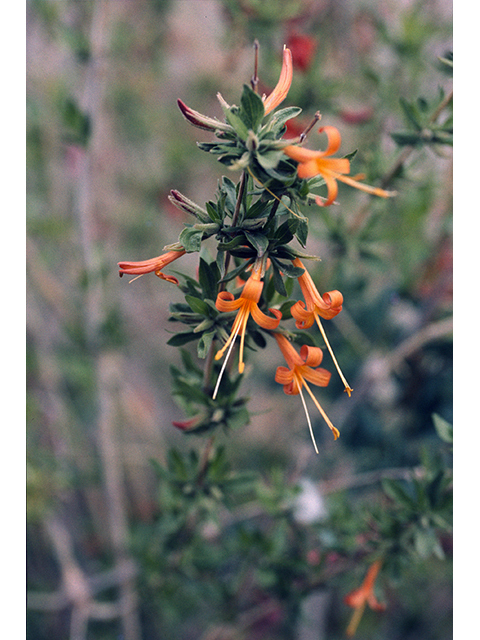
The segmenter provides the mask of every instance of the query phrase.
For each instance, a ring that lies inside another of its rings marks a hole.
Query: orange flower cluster
[[[318,454],[318,450],[313,434],[313,430],[302,389],[305,389],[334,435],[335,440],[339,435],[339,431],[331,422],[307,383],[324,387],[328,385],[331,374],[324,369],[318,369],[324,355],[320,348],[303,345],[298,353],[283,333],[277,331],[282,315],[278,309],[268,309],[274,317],[269,317],[260,310],[258,306],[263,287],[261,279],[262,268],[261,261],[252,269],[252,274],[246,283],[240,296],[236,300],[232,293],[220,292],[217,297],[216,306],[219,311],[225,312],[238,311],[231,329],[230,336],[214,358],[219,360],[228,351],[215,387],[213,398],[216,397],[225,368],[237,336],[240,335],[239,373],[243,373],[245,367],[243,357],[244,346],[247,323],[250,316],[259,326],[272,332],[288,366],[277,368],[275,380],[284,387],[284,392],[289,395],[300,395],[314,446]],[[342,310],[343,296],[339,291],[332,291],[320,296],[309,273],[299,259],[294,259],[293,265],[304,269],[304,273],[298,278],[305,300],[296,302],[291,309],[292,316],[296,319],[296,327],[300,329],[309,328],[316,322],[320,328],[328,349],[343,381],[349,396],[352,390],[346,381],[339,367],[320,321],[319,316],[330,320]]]

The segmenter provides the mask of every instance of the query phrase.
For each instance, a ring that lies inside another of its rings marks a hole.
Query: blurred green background
[[[292,48],[295,67],[292,87],[285,104],[302,106],[302,125],[320,109],[323,123],[340,128],[343,154],[358,148],[351,173],[365,173],[368,184],[379,184],[406,150],[405,161],[390,183],[400,193],[394,200],[376,200],[340,185],[339,206],[310,210],[309,250],[323,259],[312,268],[320,292],[339,288],[345,299],[343,313],[326,325],[333,347],[354,392],[349,400],[334,376],[321,401],[342,437],[334,443],[319,419],[315,423],[320,456],[313,453],[301,404],[285,396],[273,379],[278,360],[275,348],[251,355],[241,391],[250,398],[251,423],[224,438],[226,454],[234,468],[259,473],[275,496],[275,480],[288,486],[299,480],[312,486],[340,528],[352,521],[352,532],[364,516],[350,513],[358,505],[368,513],[378,507],[380,477],[404,478],[406,471],[438,458],[448,465],[450,453],[438,436],[432,415],[452,421],[452,249],[451,245],[452,155],[448,140],[420,141],[417,135],[451,89],[451,69],[438,58],[449,59],[452,45],[451,4],[446,0],[354,0],[28,0],[27,5],[27,295],[28,639],[54,639],[287,638],[276,630],[275,609],[267,623],[242,631],[219,614],[218,598],[192,575],[189,594],[180,584],[162,584],[162,488],[151,460],[164,465],[169,448],[201,448],[202,439],[179,434],[170,423],[185,418],[171,396],[170,364],[181,361],[177,350],[164,344],[176,327],[168,322],[168,305],[182,299],[176,288],[147,275],[132,284],[118,278],[117,261],[150,259],[176,240],[187,219],[166,200],[173,187],[200,204],[212,198],[224,168],[194,144],[212,138],[185,123],[176,105],[177,97],[200,112],[221,118],[216,92],[234,104],[253,73],[253,40],[260,42],[259,73],[262,93],[276,85],[284,42]],[[451,637],[451,537],[444,536],[437,554],[424,553],[424,562],[404,566],[402,578],[384,593],[389,608],[379,619],[366,613],[358,637],[412,640],[446,640]],[[291,637],[316,640],[342,638],[351,612],[340,599],[362,580],[362,572],[337,577],[321,592],[315,625],[301,624]],[[195,275],[196,256],[188,254],[180,267]],[[312,132],[308,146],[319,149],[321,138]],[[259,593],[248,602],[261,606],[264,596]],[[448,108],[437,119],[442,127]]]

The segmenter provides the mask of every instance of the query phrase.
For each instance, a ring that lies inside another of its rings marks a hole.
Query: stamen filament
[[[301,217],[298,213],[296,213],[291,209],[274,193],[270,190],[255,176],[254,175],[251,170],[250,167],[247,167],[248,172],[249,172],[253,179],[257,181],[263,189],[264,189],[274,198],[281,204],[293,215],[298,218],[302,218]]]
[[[359,182],[352,177],[347,176],[334,172],[330,172],[335,179],[370,194],[375,195],[382,197],[391,197],[397,195],[397,191],[387,191],[378,187],[371,186],[363,183]]]
[[[304,379],[303,384],[320,413],[329,427],[332,431],[334,435],[334,439],[338,438],[340,434],[338,430],[332,423],[321,406],[308,385]]]
[[[241,322],[239,323],[240,327],[241,334],[241,338],[239,354],[239,374],[244,372],[245,365],[243,361],[244,346],[246,329],[247,321],[248,323],[249,312],[245,312]]]
[[[299,394],[301,398],[304,409],[306,416],[309,429],[311,437],[316,453],[319,454],[319,451],[314,437],[313,430],[310,418],[307,407],[301,388],[302,384],[302,380],[296,379],[299,390]]]
[[[351,397],[351,393],[353,390],[348,383],[345,378],[336,359],[331,346],[329,342],[325,331],[319,317],[317,313],[315,313],[315,319],[319,328],[326,345],[327,349],[328,349],[338,373],[345,387],[345,391],[346,391],[349,397]]]
[[[355,609],[349,624],[346,630],[347,637],[351,637],[354,636],[361,619],[363,615],[366,604],[366,600],[359,608]]]
[[[222,378],[229,358],[232,350],[235,343],[235,340],[240,330],[240,323],[235,332],[230,335],[231,340],[227,341],[226,345],[216,354],[215,359],[219,359],[217,357],[219,353],[222,355],[230,341],[230,345],[227,354],[221,368],[217,381],[213,394],[212,399],[215,400],[217,395],[220,384]]]
[[[146,274],[141,273],[143,274],[140,274],[133,278],[129,281],[129,284],[134,282],[134,281],[138,279],[144,275]]]

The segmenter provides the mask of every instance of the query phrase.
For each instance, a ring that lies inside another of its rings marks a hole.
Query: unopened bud
[[[211,221],[205,209],[195,203],[177,190],[171,190],[168,196],[168,200],[175,206],[179,209],[185,212],[193,215],[203,222]]]
[[[233,131],[232,127],[215,119],[204,115],[190,108],[181,100],[177,98],[177,103],[184,116],[190,123],[198,128],[212,132],[219,131]]]

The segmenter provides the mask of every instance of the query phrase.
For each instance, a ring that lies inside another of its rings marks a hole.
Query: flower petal
[[[329,382],[331,377],[331,373],[323,368],[313,369],[306,366],[302,368],[301,373],[304,379],[313,384],[317,386],[326,387]]]
[[[289,145],[283,150],[286,155],[292,159],[300,163],[305,163],[323,156],[323,152],[312,150],[295,145]]]
[[[229,292],[222,291],[218,293],[215,305],[218,310],[222,312],[228,312],[236,310],[240,308],[244,304],[245,300],[241,298],[235,299],[234,295]]]
[[[313,311],[309,311],[305,310],[305,304],[303,301],[299,301],[291,307],[291,313],[296,321],[295,325],[297,329],[307,329],[314,325],[315,319],[315,315]]]
[[[318,158],[317,161],[317,165],[320,173],[323,175],[323,172],[331,172],[341,174],[348,174],[350,171],[350,161],[346,158]]]
[[[304,361],[306,366],[312,367],[316,367],[320,365],[322,361],[323,357],[323,353],[321,349],[317,347],[312,347],[308,345],[304,344],[300,350],[300,356]]]
[[[251,313],[252,317],[257,324],[261,327],[268,330],[273,330],[277,328],[279,324],[282,317],[282,313],[278,310],[274,309],[268,309],[275,317],[273,318],[268,316],[262,312],[256,304],[253,304],[251,308]]]
[[[328,191],[327,200],[323,202],[323,206],[328,206],[334,202],[338,194],[338,185],[336,179],[327,174],[321,174],[325,180],[327,187]]]
[[[285,385],[289,383],[293,380],[293,372],[288,368],[283,366],[279,366],[276,370],[274,381],[280,384]]]
[[[327,156],[335,154],[339,149],[341,145],[341,135],[339,131],[336,127],[332,126],[323,126],[325,127],[320,127],[318,131],[321,133],[326,133],[328,141],[327,148],[323,153]]]
[[[292,82],[293,74],[293,70],[292,55],[290,49],[284,46],[282,68],[278,82],[274,89],[264,101],[265,116],[274,109],[286,98]]]

